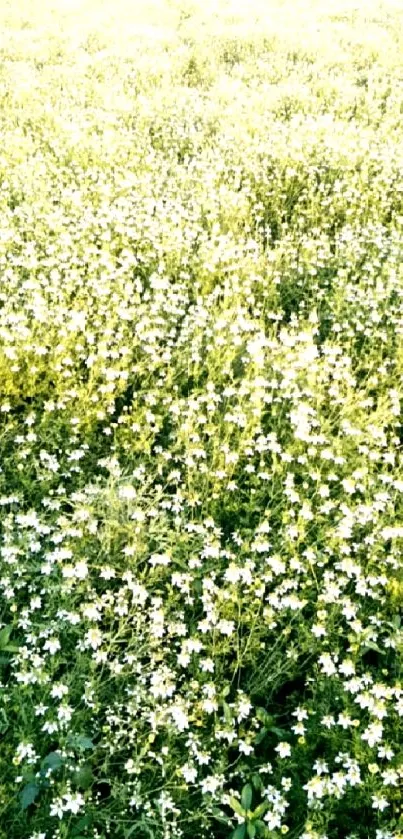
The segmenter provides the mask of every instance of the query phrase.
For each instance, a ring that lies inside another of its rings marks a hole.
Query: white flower
[[[69,722],[73,714],[73,709],[71,706],[67,705],[61,705],[58,709],[57,713],[58,719],[62,722]]]
[[[201,705],[203,710],[207,713],[213,713],[218,710],[218,705],[217,701],[209,698],[207,698],[202,701]]]
[[[133,760],[134,759],[128,759],[124,765],[124,767],[126,770],[128,774],[135,774],[136,772],[136,766]]]
[[[61,645],[59,640],[58,639],[58,638],[53,637],[48,639],[47,639],[44,644],[44,648],[42,649],[49,651],[50,655],[54,655],[57,651],[61,649]]]
[[[30,604],[30,608],[31,610],[35,610],[41,608],[42,602],[41,598],[38,596],[31,598]]]
[[[75,792],[77,793],[67,793],[62,796],[65,802],[64,809],[74,814],[77,814],[85,804],[85,800],[81,793]]]
[[[326,779],[318,775],[312,778],[308,783],[303,786],[303,789],[307,791],[308,797],[308,803],[316,799],[321,799],[325,795],[326,789]]]
[[[239,723],[242,719],[246,719],[249,715],[252,709],[252,705],[248,699],[246,698],[240,700],[237,706],[237,720]]]
[[[296,707],[298,708],[291,714],[296,717],[299,722],[308,719],[308,713],[306,709],[300,707]]]
[[[274,811],[269,811],[264,815],[263,819],[267,824],[269,831],[276,830],[276,828],[280,828],[282,819],[281,814]]]
[[[381,746],[378,750],[378,756],[379,758],[383,758],[387,760],[391,760],[394,756],[394,754],[393,750],[388,747]]]
[[[88,565],[84,560],[80,560],[79,562],[74,565],[67,565],[62,568],[62,576],[68,579],[85,579],[88,575]]]
[[[333,675],[337,673],[337,669],[330,654],[328,653],[323,653],[319,658],[319,662],[322,666],[322,672],[329,676]]]
[[[65,810],[63,800],[60,798],[56,798],[52,803],[49,810],[50,816],[57,816],[62,819]]]
[[[100,612],[96,605],[92,603],[87,603],[82,609],[83,616],[89,620],[100,621],[102,616]]]
[[[398,786],[399,775],[394,769],[390,768],[385,770],[381,774],[383,781],[384,785]]]
[[[339,672],[346,676],[351,676],[355,674],[355,667],[352,661],[347,659],[339,665]]]
[[[246,755],[252,754],[254,750],[252,745],[248,744],[244,741],[239,739],[238,743],[238,747],[240,752]]]
[[[61,698],[66,695],[68,694],[69,690],[67,686],[61,683],[54,685],[51,690],[51,694],[52,698]]]
[[[219,632],[224,635],[230,636],[234,633],[235,629],[235,625],[234,621],[224,620],[220,620],[217,625],[217,628]]]
[[[98,628],[94,627],[89,630],[86,634],[85,639],[85,645],[90,647],[95,650],[102,644],[102,634]]]
[[[325,760],[317,759],[313,765],[315,772],[319,775],[325,774],[329,772],[328,764],[324,761]]]
[[[368,744],[371,748],[377,743],[381,741],[383,733],[383,727],[381,723],[372,723],[366,729],[361,736],[361,739],[368,742]]]
[[[282,741],[275,747],[275,751],[278,753],[281,758],[285,758],[290,756],[291,754],[291,748],[290,744],[284,741]]]
[[[167,554],[154,554],[150,557],[149,561],[150,565],[154,567],[158,565],[166,566],[170,564],[171,560],[171,557]]]
[[[343,713],[340,713],[338,717],[337,723],[345,730],[349,728],[352,723],[352,722],[351,718]]]
[[[306,728],[302,722],[299,722],[292,726],[291,729],[295,735],[301,736],[305,734],[306,730]]]
[[[381,812],[389,806],[388,802],[385,798],[380,795],[373,795],[372,798],[372,805],[373,809],[375,809],[381,811]]]
[[[35,762],[36,758],[36,753],[33,744],[29,743],[20,743],[16,751],[15,762],[17,766],[22,760],[26,759],[28,763]]]
[[[330,715],[328,715],[323,717],[321,721],[322,725],[329,729],[335,725],[336,723],[334,717]]]
[[[214,776],[210,776],[202,780],[201,786],[201,790],[203,794],[209,793],[214,794],[221,787],[222,783],[219,779]]]
[[[196,781],[197,775],[197,770],[196,768],[189,765],[190,764],[185,764],[185,765],[181,767],[181,772],[187,783],[193,783]]]
[[[43,726],[41,730],[46,733],[51,734],[57,731],[58,727],[57,723],[49,721],[46,721]]]
[[[209,672],[213,673],[214,672],[214,668],[215,666],[213,660],[209,658],[205,658],[207,659],[201,659],[199,663],[202,671],[205,672]]]
[[[174,723],[179,731],[183,731],[189,727],[189,722],[188,717],[184,709],[181,705],[173,705],[169,710],[172,717]]]
[[[323,637],[327,635],[327,631],[325,627],[322,625],[318,624],[314,624],[311,629],[312,634],[319,638],[319,637],[323,636]]]
[[[347,778],[349,785],[353,786],[361,784],[360,768],[357,764],[353,764],[355,765],[350,766],[347,773]]]
[[[242,578],[242,569],[237,567],[235,564],[231,563],[226,570],[224,575],[224,579],[228,582],[234,584],[238,583]]]
[[[126,485],[119,488],[118,494],[121,499],[129,501],[135,499],[137,495],[137,491],[132,485]]]
[[[108,580],[113,578],[117,575],[114,569],[108,566],[104,566],[100,571],[100,578]]]
[[[43,716],[46,712],[47,711],[49,706],[47,706],[42,703],[35,707],[35,715],[38,716]]]

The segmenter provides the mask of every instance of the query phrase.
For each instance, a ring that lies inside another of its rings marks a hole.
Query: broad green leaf
[[[233,831],[231,835],[231,839],[244,839],[246,832],[246,824],[244,823],[239,825],[238,826],[234,831]]]
[[[9,723],[7,715],[4,709],[0,709],[0,734],[4,734],[7,730],[9,727]]]
[[[251,784],[247,784],[242,788],[241,799],[241,803],[244,810],[250,810],[252,802],[253,790]]]
[[[259,804],[257,808],[253,811],[253,818],[259,819],[259,818],[265,814],[268,809],[269,809],[270,805],[268,802],[264,802],[260,804]]]
[[[247,825],[247,832],[249,839],[254,839],[254,838],[256,834],[256,828],[253,822],[249,822]]]
[[[223,824],[228,825],[228,817],[226,817],[224,813],[217,808],[215,808],[211,810],[211,815],[218,821]]]
[[[87,814],[80,819],[76,824],[72,830],[72,836],[75,839],[81,839],[81,832],[91,825],[92,821],[92,814]]]
[[[285,738],[285,734],[284,730],[281,729],[274,726],[271,726],[269,729],[270,733],[273,733],[280,738],[284,739]]]
[[[245,816],[245,809],[241,805],[241,804],[238,799],[237,799],[233,796],[231,796],[229,800],[230,805],[234,811],[234,812],[243,817]]]
[[[255,740],[255,742],[257,745],[261,743],[268,733],[268,729],[265,727],[263,727],[256,737]]]
[[[25,810],[34,802],[38,795],[40,791],[40,789],[38,785],[34,783],[27,783],[23,789],[20,794],[20,799],[21,809]]]
[[[259,721],[263,723],[263,724],[266,728],[270,728],[273,722],[273,717],[269,715],[265,709],[261,707],[256,708],[256,716]]]
[[[263,788],[263,782],[261,777],[258,773],[254,773],[252,777],[252,782],[253,786],[257,792],[261,792]]]
[[[360,651],[360,654],[363,655],[367,652],[371,650],[375,651],[382,655],[386,655],[386,650],[382,650],[376,643],[369,641],[367,641]]]
[[[84,790],[88,789],[91,785],[93,781],[93,775],[91,767],[87,764],[85,764],[79,768],[74,777],[75,782],[80,788]]]
[[[60,767],[63,763],[63,759],[59,753],[55,752],[51,752],[46,756],[42,762],[41,766],[44,771],[49,769],[54,770]]]
[[[95,747],[93,741],[88,736],[82,735],[78,735],[73,737],[73,742],[75,746],[83,750],[93,750]]]
[[[6,646],[7,645],[11,635],[12,629],[12,625],[9,625],[5,627],[0,631],[0,649],[3,650]]]

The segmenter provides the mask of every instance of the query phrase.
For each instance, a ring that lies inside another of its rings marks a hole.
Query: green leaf
[[[265,823],[261,820],[256,820],[254,823],[256,830],[257,835],[259,836],[263,836],[263,837],[267,835],[267,827]]]
[[[93,775],[91,767],[87,764],[85,764],[79,768],[74,777],[75,782],[80,788],[84,790],[88,789],[91,785],[93,781]]]
[[[254,839],[254,838],[256,834],[256,828],[253,822],[249,822],[247,825],[247,833],[249,837],[249,839]]]
[[[375,651],[382,655],[386,655],[386,650],[382,650],[376,643],[370,641],[366,641],[364,646],[360,649],[360,655],[362,656],[367,652],[371,650]]]
[[[7,645],[10,638],[11,634],[13,628],[12,625],[9,625],[5,627],[0,631],[0,649],[3,650],[6,646]]]
[[[238,826],[234,831],[233,831],[231,835],[231,839],[244,839],[246,832],[246,824],[244,823],[239,825]]]
[[[28,783],[23,789],[20,794],[20,799],[21,809],[25,810],[34,802],[40,791],[40,789],[38,785],[34,783]]]
[[[263,788],[263,782],[261,777],[258,773],[254,773],[256,774],[253,774],[251,779],[253,786],[257,792],[261,792]]]
[[[93,741],[88,736],[82,735],[74,736],[73,741],[74,746],[75,746],[82,750],[93,750],[95,747]]]
[[[256,716],[259,721],[263,723],[264,726],[268,729],[270,728],[273,722],[273,717],[269,715],[265,709],[259,706],[256,710]]]
[[[137,825],[133,825],[133,826],[126,830],[125,831],[124,835],[125,839],[130,839],[134,832],[137,828],[138,827]]]
[[[50,752],[44,759],[41,764],[41,768],[45,771],[49,769],[54,770],[59,768],[63,763],[63,759],[58,752]]]
[[[82,835],[81,832],[91,825],[92,821],[92,814],[87,814],[78,820],[72,831],[72,836],[75,839],[81,839]]]
[[[7,715],[4,709],[0,709],[0,734],[4,734],[7,730],[9,727],[9,723]]]
[[[253,812],[253,817],[254,819],[258,819],[266,813],[270,806],[271,805],[267,802],[262,802]]]
[[[273,733],[280,738],[284,739],[285,738],[285,734],[284,730],[278,728],[274,726],[271,726],[269,729],[270,733]]]
[[[211,811],[211,815],[219,822],[228,826],[228,817],[221,811],[217,808],[213,808]]]
[[[233,716],[230,708],[228,704],[224,701],[223,702],[223,706],[224,716],[226,723],[230,725],[233,721]]]
[[[265,727],[263,727],[255,739],[255,742],[257,745],[261,743],[266,736],[268,732],[268,729]]]
[[[235,797],[231,796],[229,800],[229,803],[232,808],[237,815],[239,815],[243,817],[245,816],[245,809],[242,807],[240,802]]]
[[[253,792],[252,784],[247,784],[242,788],[241,799],[241,803],[244,810],[250,810],[251,808]]]

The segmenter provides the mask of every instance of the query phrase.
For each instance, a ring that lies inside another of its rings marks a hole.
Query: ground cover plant
[[[7,839],[204,839],[398,839],[403,835],[401,630],[403,517],[402,398],[403,372],[403,8],[392,2],[185,2],[69,2],[21,0],[0,5],[0,837]]]

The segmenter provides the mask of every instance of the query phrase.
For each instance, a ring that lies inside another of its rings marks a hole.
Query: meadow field
[[[0,15],[0,839],[337,839],[403,839],[403,740],[402,625],[403,563],[403,3],[390,0],[249,0],[148,0],[2,0]]]

